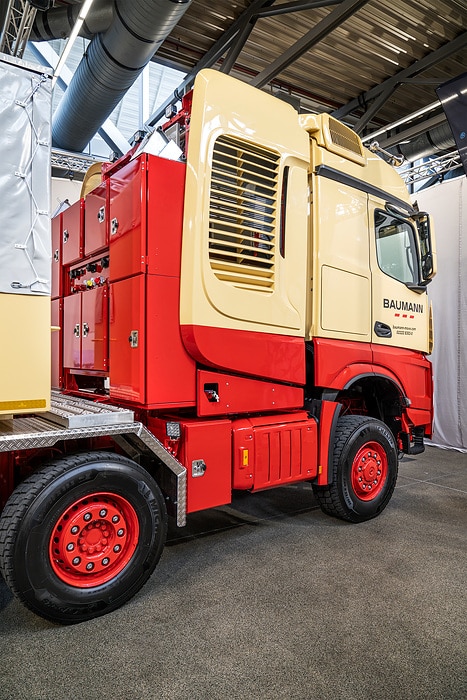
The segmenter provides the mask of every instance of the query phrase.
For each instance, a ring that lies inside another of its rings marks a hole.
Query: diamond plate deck
[[[26,416],[0,421],[0,453],[3,452],[50,447],[63,440],[91,438],[105,436],[124,436],[131,438],[138,450],[148,450],[162,461],[175,476],[177,486],[176,509],[177,526],[181,527],[186,524],[186,468],[175,458],[164,447],[142,423],[134,421],[134,415],[132,411],[106,404],[99,404],[83,399],[79,399],[52,392],[51,410],[46,413]]]

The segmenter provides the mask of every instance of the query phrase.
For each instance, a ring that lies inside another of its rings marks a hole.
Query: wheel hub
[[[387,474],[388,467],[386,454],[381,445],[375,442],[368,442],[359,449],[353,461],[351,474],[352,486],[358,498],[362,500],[372,500],[380,493],[384,485]]]
[[[80,499],[67,508],[55,524],[50,539],[50,557],[52,568],[59,578],[70,585],[81,587],[92,587],[106,582],[121,572],[131,558],[137,545],[139,533],[139,522],[135,511],[127,500],[115,494],[100,493]]]

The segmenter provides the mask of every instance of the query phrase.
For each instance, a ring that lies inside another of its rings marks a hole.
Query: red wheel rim
[[[388,467],[387,457],[385,452],[380,444],[376,442],[368,442],[363,445],[356,454],[351,467],[351,480],[353,491],[360,500],[366,501],[370,501],[374,499],[379,495],[383,488],[387,477]]]
[[[82,498],[76,501],[64,511],[57,521],[51,534],[49,551],[50,561],[55,574],[66,584],[81,588],[87,588],[101,585],[118,575],[129,562],[138,544],[139,532],[139,524],[136,512],[130,503],[124,498],[118,495],[109,493],[97,493]]]

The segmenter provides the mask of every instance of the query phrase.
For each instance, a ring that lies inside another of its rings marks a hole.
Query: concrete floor
[[[0,700],[208,700],[328,700],[450,700],[467,698],[465,549],[467,490],[467,455],[430,447],[422,456],[402,460],[397,488],[387,510],[378,518],[362,525],[351,525],[322,515],[308,486],[302,485],[238,497],[231,506],[193,515],[184,530],[171,529],[168,544],[157,570],[143,590],[126,606],[104,617],[72,627],[56,627],[33,615],[13,599],[0,578]]]

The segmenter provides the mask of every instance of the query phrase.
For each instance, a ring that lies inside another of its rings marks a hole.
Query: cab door
[[[420,285],[420,257],[415,228],[411,219],[398,214],[394,209],[386,208],[385,202],[370,196],[369,201],[370,263],[372,278],[372,342],[377,346],[391,346],[424,352],[428,352],[429,340],[429,308],[427,294]]]

